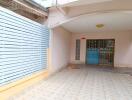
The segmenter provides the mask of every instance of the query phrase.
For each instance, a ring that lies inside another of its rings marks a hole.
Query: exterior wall
[[[70,33],[62,28],[61,27],[57,27],[52,30],[51,43],[51,73],[53,73],[63,68],[64,67],[65,67],[69,64],[70,60],[70,47],[71,37],[71,33]]]
[[[72,37],[72,43],[71,48],[72,46],[71,53],[71,63],[80,63],[85,64],[86,48],[86,39],[85,40],[80,38],[85,37],[85,38],[90,39],[115,39],[115,52],[114,63],[115,67],[132,67],[132,61],[131,63],[132,55],[132,37],[131,32],[114,32],[112,33],[95,33],[91,34],[93,33],[89,34],[73,34]],[[81,46],[80,61],[76,61],[75,58],[75,40],[77,39],[81,39]]]
[[[47,21],[44,23],[51,28],[53,28],[57,26],[62,25],[64,23],[69,22],[78,18],[82,16],[87,14],[91,15],[91,14],[95,15],[93,14],[106,13],[116,12],[120,11],[118,12],[125,11],[131,11],[132,9],[132,1],[130,0],[126,0],[128,1],[124,0],[124,1],[113,0],[110,2],[105,2],[92,4],[88,4],[77,6],[65,7],[63,8],[62,6],[62,10],[64,10],[65,14],[56,8],[55,7],[51,7],[49,10],[49,13]],[[57,2],[61,1],[62,2],[67,2],[72,0],[60,0]]]
[[[49,27],[52,28],[56,27],[60,25],[69,19],[67,16],[66,16],[56,8],[50,8],[49,10],[50,12],[47,20],[45,20],[47,21],[43,23],[45,24]]]

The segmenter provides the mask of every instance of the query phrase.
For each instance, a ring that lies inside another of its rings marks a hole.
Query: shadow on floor
[[[126,74],[131,75],[132,77],[132,68],[123,67],[121,68],[117,67],[119,68],[111,66],[105,66],[91,65],[81,65],[82,66],[80,67],[85,67],[93,69],[98,69],[98,71],[102,71],[115,73]],[[80,66],[80,65],[76,65],[76,66]]]

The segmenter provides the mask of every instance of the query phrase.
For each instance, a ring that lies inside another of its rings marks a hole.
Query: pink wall
[[[67,66],[69,64],[70,60],[70,49],[71,37],[71,33],[70,33],[62,28],[61,27],[57,27],[53,29],[51,35],[52,33],[51,38],[51,71],[54,72],[55,72],[62,68]]]
[[[86,49],[86,40],[81,40],[81,54],[80,61],[76,61],[75,58],[75,40],[77,39],[81,39],[81,37],[86,37],[88,39],[115,39],[115,60],[114,58],[115,66],[118,67],[132,67],[132,32],[115,32],[111,33],[95,33],[91,34],[93,33],[89,34],[73,34],[72,36],[71,57],[71,63],[83,63],[83,64],[85,63]]]
[[[122,1],[118,0],[112,0],[112,2],[106,2],[91,4],[85,5],[85,4],[80,6],[76,6],[66,7],[63,8],[62,6],[63,11],[64,9],[65,14],[59,10],[54,7],[52,7],[50,8],[48,18],[46,22],[44,23],[51,28],[53,28],[57,26],[62,25],[64,23],[69,22],[82,16],[87,14],[91,15],[92,14],[97,14],[106,12],[109,13],[116,12],[120,11],[118,12],[124,11],[122,12],[127,11],[131,11],[132,9],[132,5],[131,7],[132,1],[132,0],[120,0]],[[61,2],[67,2],[72,0],[58,0]]]

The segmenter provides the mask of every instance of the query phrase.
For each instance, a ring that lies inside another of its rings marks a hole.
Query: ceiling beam
[[[48,13],[36,8],[34,8],[30,6],[24,2],[23,2],[19,0],[13,0],[13,8],[18,9],[24,10],[25,11],[35,14],[39,16],[45,17],[48,16]]]
[[[64,7],[65,8],[59,7],[57,5],[57,9],[63,14],[66,15],[68,12],[68,8]]]

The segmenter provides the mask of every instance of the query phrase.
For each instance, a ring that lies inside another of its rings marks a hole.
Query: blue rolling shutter
[[[2,86],[10,83],[20,79],[28,75],[30,75],[36,72],[41,70],[46,69],[47,65],[47,49],[49,45],[49,31],[47,27],[37,23],[10,11],[1,7],[0,8],[0,86]]]

